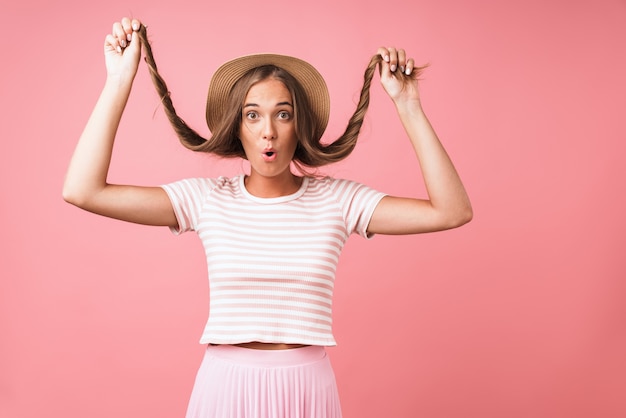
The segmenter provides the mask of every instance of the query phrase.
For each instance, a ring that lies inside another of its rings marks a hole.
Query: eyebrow
[[[286,102],[281,102],[277,103],[275,107],[279,107],[285,105],[287,105],[293,108],[293,106],[290,102],[284,101]],[[244,108],[249,107],[260,107],[258,104],[254,103],[248,103],[243,106]]]

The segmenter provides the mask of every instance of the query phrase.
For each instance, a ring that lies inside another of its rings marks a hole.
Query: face
[[[259,82],[250,88],[243,103],[242,114],[242,121],[240,129],[240,138],[247,158],[251,165],[251,176],[260,175],[266,177],[292,176],[289,167],[294,155],[297,143],[295,129],[293,101],[290,92],[281,81],[271,78]]]

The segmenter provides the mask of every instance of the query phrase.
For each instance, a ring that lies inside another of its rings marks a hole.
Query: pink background
[[[334,107],[327,138],[338,136],[352,111],[367,61],[379,45],[403,46],[420,62],[431,63],[421,87],[425,108],[464,179],[475,209],[474,222],[458,230],[421,236],[377,237],[369,242],[353,236],[345,250],[337,279],[335,329],[340,346],[330,349],[346,417],[511,418],[626,417],[625,155],[626,151],[626,2],[622,0],[429,1],[419,0],[392,2],[320,0],[304,4],[285,1],[75,1],[38,2],[3,2],[0,23],[1,165],[3,248],[0,259],[0,416],[10,418],[59,417],[181,417],[204,349],[197,342],[206,317],[208,296],[203,252],[195,234],[175,238],[166,230],[117,222],[85,213],[61,201],[61,184],[70,155],[104,81],[102,41],[114,20],[131,13],[147,22],[156,57],[180,113],[205,135],[204,98],[211,73],[225,60],[246,53],[267,51],[298,55],[314,64],[327,79]],[[154,185],[186,177],[238,173],[242,164],[216,161],[181,148],[166,122],[143,64],[121,126],[110,181]],[[393,194],[424,195],[417,165],[391,105],[376,81],[371,108],[358,149],[347,162],[326,169],[327,174],[352,178]]]

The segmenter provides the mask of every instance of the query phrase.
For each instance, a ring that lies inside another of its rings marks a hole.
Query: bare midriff
[[[305,347],[308,345],[302,344],[295,344],[273,343],[251,342],[246,343],[234,344],[234,346],[245,348],[253,349],[266,350],[283,350]]]

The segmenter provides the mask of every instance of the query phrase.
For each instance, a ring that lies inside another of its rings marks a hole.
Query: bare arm
[[[470,221],[473,215],[470,202],[459,175],[422,109],[416,78],[405,76],[402,72],[411,74],[414,64],[412,59],[407,60],[403,50],[380,48],[378,52],[385,60],[381,64],[381,83],[394,103],[403,126],[416,153],[428,194],[428,199],[420,199],[388,196],[382,199],[373,214],[367,232],[385,234],[410,234],[443,230],[458,227]]]
[[[141,53],[141,45],[136,32],[141,22],[125,18],[113,25],[113,30],[105,39],[104,50],[107,69],[107,78],[103,89],[76,147],[67,172],[63,189],[63,198],[68,202],[93,213],[132,222],[151,225],[175,226],[177,222],[169,198],[161,187],[148,187],[117,185],[106,183],[115,138],[120,121],[129,96]]]

